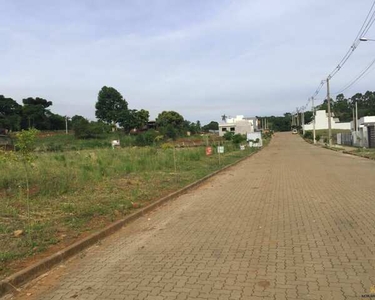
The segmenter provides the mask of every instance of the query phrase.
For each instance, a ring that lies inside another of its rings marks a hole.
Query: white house
[[[315,129],[317,130],[328,129],[328,115],[325,110],[317,110],[315,116]],[[351,128],[351,123],[349,122],[340,122],[338,118],[335,118],[333,113],[330,114],[332,114],[331,119],[331,128],[333,129],[350,130]],[[304,130],[313,130],[313,120],[309,123],[304,125]]]
[[[353,123],[355,122],[351,122],[352,126],[352,131],[353,145],[358,147],[375,148],[375,116],[367,116],[360,118],[358,121],[358,129],[356,129]]]
[[[227,118],[224,124],[219,124],[219,135],[222,136],[227,132],[231,132],[235,134],[245,134],[249,133],[254,132],[254,128],[258,127],[257,126],[256,122],[256,118],[246,118],[242,115],[238,115],[234,118]]]

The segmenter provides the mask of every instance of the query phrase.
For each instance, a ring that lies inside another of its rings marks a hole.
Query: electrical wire
[[[371,27],[375,20],[375,10],[373,11],[375,5],[375,1],[374,1],[362,25],[352,44],[349,49],[339,63],[335,68],[328,76],[327,78],[330,79],[334,77],[340,70],[348,60],[358,46],[360,42],[360,38],[364,36],[368,31]],[[372,16],[369,18],[370,14]]]
[[[339,63],[327,77],[328,81],[329,80],[334,77],[341,69],[351,56],[360,43],[360,38],[364,37],[371,27],[375,21],[375,0],[374,0],[366,17],[352,44]],[[326,80],[322,80],[320,84],[313,94],[309,99],[306,105],[307,106],[311,99],[315,99],[326,82]],[[345,87],[342,91],[346,90],[348,88],[361,78],[368,70],[373,64],[372,62],[365,70],[365,71],[358,76],[358,78],[354,79],[352,83]]]
[[[367,66],[366,68],[361,71],[358,76],[354,78],[351,82],[346,85],[338,92],[332,93],[335,94],[339,94],[343,92],[349,88],[364,76],[366,75],[366,74],[369,70],[375,63],[375,59],[373,59]]]

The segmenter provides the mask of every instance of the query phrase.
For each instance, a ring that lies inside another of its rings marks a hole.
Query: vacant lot
[[[12,161],[2,163],[0,171],[0,278],[27,264],[23,259],[44,252],[54,244],[56,249],[71,243],[83,234],[102,227],[150,201],[165,195],[249,154],[256,150],[248,148],[244,151],[239,151],[238,146],[229,143],[225,145],[226,154],[219,156],[215,154],[207,158],[204,147],[199,147],[178,149],[170,148],[165,149],[150,147],[72,151],[57,153],[38,153],[30,171],[31,223],[28,222],[25,189],[25,175],[21,163]],[[17,238],[16,230],[20,234]]]

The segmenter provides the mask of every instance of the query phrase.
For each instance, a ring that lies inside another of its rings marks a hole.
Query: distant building
[[[325,110],[318,110],[317,112],[316,110],[315,121],[315,129],[317,130],[321,130],[328,129],[328,115]],[[338,118],[335,118],[333,113],[332,112],[331,121],[331,129],[351,130],[351,123],[349,122],[340,122]],[[304,130],[313,130],[313,120],[309,123],[304,125]]]
[[[255,128],[258,128],[257,119],[255,118],[246,118],[242,115],[238,115],[234,118],[227,118],[223,124],[219,124],[219,135],[222,136],[227,132],[231,132],[235,134],[245,134],[250,133],[255,131]]]

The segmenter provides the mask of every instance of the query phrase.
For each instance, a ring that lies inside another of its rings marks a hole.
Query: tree
[[[73,126],[78,122],[81,120],[85,120],[87,119],[80,115],[75,115],[71,118],[72,126]]]
[[[44,129],[49,129],[49,122],[48,118],[46,114],[47,112],[47,108],[52,105],[52,102],[42,98],[36,97],[35,99],[31,97],[22,100],[24,105],[22,109],[23,118],[22,123],[22,128],[36,128],[40,130]]]
[[[164,127],[168,125],[173,125],[176,129],[181,130],[184,124],[184,118],[178,113],[174,111],[163,111],[163,112],[159,114],[156,120],[156,125],[159,127]]]
[[[90,129],[90,123],[87,119],[83,118],[78,118],[80,119],[76,119],[73,123],[73,128],[75,137],[79,139],[83,139],[92,137],[93,135],[92,131]]]
[[[161,133],[166,137],[175,140],[177,137],[179,133],[178,131],[173,125],[169,124],[164,127],[161,127]]]
[[[48,119],[49,127],[48,129],[51,130],[61,130],[65,129],[65,117],[60,115],[56,114],[53,113],[48,110],[46,110],[46,115]]]
[[[212,121],[208,124],[203,126],[202,129],[203,131],[208,132],[210,130],[219,130],[219,123],[214,121]]]
[[[100,120],[108,124],[115,126],[119,121],[120,117],[124,112],[128,111],[128,104],[121,94],[117,90],[112,87],[103,86],[101,90],[99,91],[98,98],[97,102],[95,106],[96,110],[96,117]]]
[[[12,131],[21,129],[20,128],[21,116],[22,106],[17,103],[16,101],[11,98],[6,98],[2,95],[0,95],[0,128],[5,128]]]
[[[348,99],[345,98],[343,94],[339,94],[336,98],[336,101],[333,102],[333,108],[334,116],[338,118],[342,122],[350,122],[352,119],[352,110],[351,105],[348,100]]]
[[[149,112],[146,110],[142,109],[138,111],[138,110],[133,109],[133,110],[122,111],[119,117],[119,123],[121,127],[122,127],[128,132],[133,129],[141,129],[145,127],[146,126],[149,119]]]

